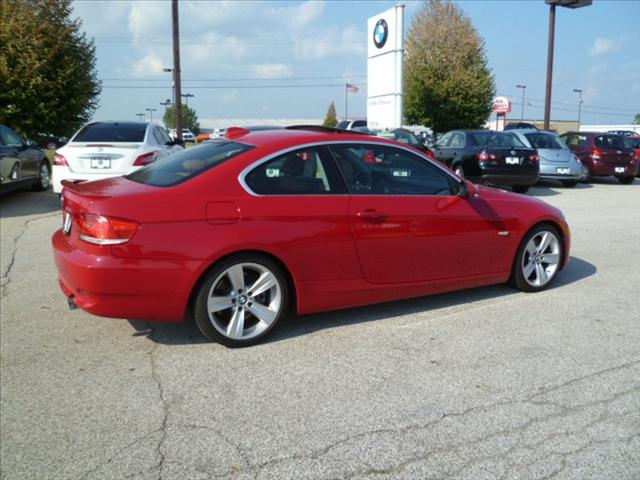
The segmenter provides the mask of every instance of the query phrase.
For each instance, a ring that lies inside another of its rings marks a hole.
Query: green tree
[[[0,0],[0,103],[0,123],[6,124],[26,136],[40,132],[63,136],[69,136],[81,125],[90,119],[97,106],[101,87],[95,69],[95,48],[93,40],[89,40],[81,30],[82,21],[71,18],[71,0]]]
[[[323,124],[323,126],[330,127],[335,127],[338,123],[337,115],[336,112],[335,103],[333,102],[332,101],[327,111]]]
[[[456,128],[480,128],[489,117],[495,92],[494,78],[488,67],[483,42],[469,19],[459,7],[449,1],[429,0],[414,17],[406,43],[404,99],[406,123],[427,125],[439,133]]]
[[[184,104],[182,106],[182,122],[183,128],[186,128],[196,135],[198,135],[200,131],[200,126],[197,115],[194,109]],[[176,117],[175,106],[172,105],[166,109],[163,120],[167,128],[171,129],[175,128],[175,121]]]
[[[635,124],[639,124],[640,126],[640,113],[636,114],[634,118],[634,122]]]

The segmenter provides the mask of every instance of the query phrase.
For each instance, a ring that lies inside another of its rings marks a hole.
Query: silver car
[[[528,146],[536,149],[540,159],[540,169],[539,178],[543,180],[559,180],[564,186],[573,187],[581,180],[583,175],[581,162],[570,150],[566,144],[557,134],[546,131],[540,131],[533,129],[514,129],[507,132],[514,135]]]

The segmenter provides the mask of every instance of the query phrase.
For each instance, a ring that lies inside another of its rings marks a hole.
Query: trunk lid
[[[542,162],[548,163],[561,164],[569,164],[570,161],[573,154],[570,150],[566,149],[537,149],[538,154]]]
[[[58,151],[62,155],[66,158],[71,172],[84,173],[124,174],[128,172],[141,152],[141,143],[122,143],[80,142],[78,143],[70,143]]]
[[[502,167],[516,169],[537,164],[530,159],[530,156],[535,154],[535,150],[527,148],[508,148],[493,147],[485,149],[485,151],[489,156],[489,161]]]

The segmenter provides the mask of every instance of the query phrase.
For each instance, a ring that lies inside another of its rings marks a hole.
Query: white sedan
[[[163,128],[153,123],[137,122],[93,122],[82,127],[65,146],[57,150],[52,167],[52,183],[54,193],[62,193],[62,180],[82,180],[89,181],[125,175],[159,159],[181,150],[183,147],[175,144]]]

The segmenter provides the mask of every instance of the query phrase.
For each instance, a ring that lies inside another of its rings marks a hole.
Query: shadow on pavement
[[[265,339],[263,343],[276,342],[326,329],[412,314],[463,305],[468,302],[486,300],[519,294],[518,291],[506,285],[491,286],[391,302],[386,303],[303,316],[295,315],[278,327],[274,334]],[[168,345],[182,345],[208,343],[191,320],[182,324],[167,324],[130,320],[129,322],[135,330],[134,336],[148,336],[157,343]],[[597,271],[596,266],[582,259],[571,257],[568,267],[559,274],[551,289],[556,289],[594,275]]]
[[[60,202],[59,197],[50,190],[41,192],[36,192],[25,190],[18,190],[0,195],[0,218],[9,218],[45,214],[60,211]]]

